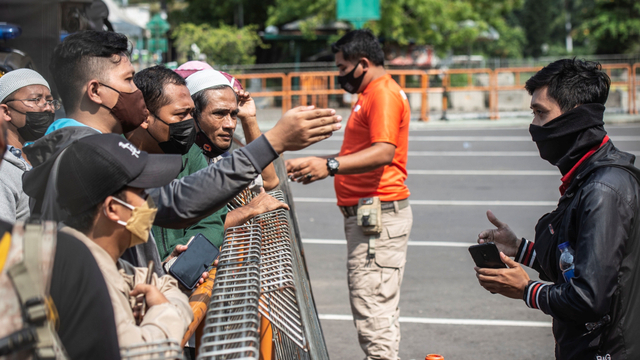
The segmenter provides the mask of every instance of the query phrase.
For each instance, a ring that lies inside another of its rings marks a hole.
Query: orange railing
[[[632,91],[630,91],[630,97],[632,98],[633,108],[633,112],[634,114],[638,114],[638,109],[637,102],[638,98],[637,94],[637,88],[640,84],[637,82],[638,70],[640,67],[640,63],[637,63],[633,65],[632,70],[632,80],[631,78]]]
[[[603,64],[602,69],[606,71],[609,76],[612,80],[611,85],[612,87],[617,86],[624,88],[628,91],[628,113],[633,114],[635,92],[634,83],[634,76],[632,70],[632,66],[628,64]],[[623,70],[625,73],[620,76],[624,80],[616,81],[614,76],[612,76],[614,70]]]
[[[442,109],[447,109],[447,100],[446,93],[463,92],[486,92],[489,96],[488,107],[490,119],[499,119],[499,91],[524,90],[524,84],[529,77],[542,68],[540,67],[526,67],[522,68],[479,69],[419,70],[387,70],[394,78],[407,94],[417,93],[421,95],[420,120],[429,121],[429,94],[443,93]],[[329,96],[345,94],[336,81],[338,71],[320,71],[316,72],[271,73],[259,74],[240,74],[234,75],[246,88],[248,80],[259,79],[261,83],[260,91],[251,92],[253,97],[270,97],[281,98],[282,113],[295,106],[311,104],[321,107],[329,107]],[[601,66],[612,79],[611,85],[620,87],[628,92],[628,113],[638,114],[637,98],[637,88],[640,84],[637,79],[640,62],[632,66],[627,64],[605,64]],[[513,73],[513,80],[504,85],[501,80],[501,74]],[[431,87],[430,83],[435,77],[439,78],[440,87]],[[466,80],[461,81],[460,76],[466,76]],[[458,81],[452,82],[452,77],[456,77]],[[412,77],[410,82],[407,77]]]

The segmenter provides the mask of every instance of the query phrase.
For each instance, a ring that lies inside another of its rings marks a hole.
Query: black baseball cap
[[[182,168],[182,159],[181,155],[163,154],[149,154],[138,149],[121,135],[113,134],[99,134],[85,137],[75,141],[71,145],[55,154],[43,164],[26,173],[23,179],[25,192],[31,196],[27,190],[30,176],[44,176],[48,177],[54,162],[60,157],[57,182],[58,204],[72,215],[88,210],[126,186],[145,189],[164,186],[176,178]]]

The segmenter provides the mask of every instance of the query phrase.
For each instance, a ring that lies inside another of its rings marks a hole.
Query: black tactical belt
[[[394,203],[397,203],[398,212],[399,211],[409,206],[409,202],[408,198],[401,200],[395,201],[381,202],[381,208],[382,212],[391,212],[395,210]],[[357,216],[357,210],[358,206],[356,205],[354,206],[341,206],[339,207],[344,217]]]

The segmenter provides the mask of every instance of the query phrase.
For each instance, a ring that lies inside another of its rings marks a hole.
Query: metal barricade
[[[261,230],[260,226],[254,225],[245,225],[226,229],[225,238],[221,250],[215,283],[205,323],[198,359],[259,359],[259,333],[260,323],[258,309],[258,304],[260,293],[260,270]]]
[[[161,340],[153,342],[143,343],[121,348],[120,351],[122,360],[183,360],[183,350],[178,341],[170,340]]]
[[[260,313],[264,316],[281,332],[302,349],[306,351],[306,341],[302,327],[300,312],[295,293],[295,283],[293,275],[293,256],[290,244],[290,233],[286,211],[281,209],[260,215],[255,218],[255,224],[261,226],[263,235],[262,244],[262,252],[260,268],[262,290],[260,305]]]
[[[272,354],[277,360],[324,360],[329,358],[312,295],[308,275],[302,254],[299,233],[288,186],[284,162],[279,158],[275,163],[280,181],[280,190],[267,193],[292,207],[292,211],[277,210],[257,216],[248,224],[226,230],[212,296],[205,323],[198,359],[258,359],[260,348],[260,313],[271,325],[273,343]],[[230,203],[230,209],[246,205],[256,195],[249,191],[244,191]]]

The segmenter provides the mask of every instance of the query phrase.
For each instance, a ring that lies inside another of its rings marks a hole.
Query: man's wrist
[[[264,134],[264,135],[266,139],[277,154],[282,154],[285,150],[284,144],[283,144],[278,135],[273,133],[275,131],[272,129],[268,131]]]
[[[238,118],[242,124],[247,123],[257,123],[257,118],[256,114],[252,115],[242,115],[238,114]]]

